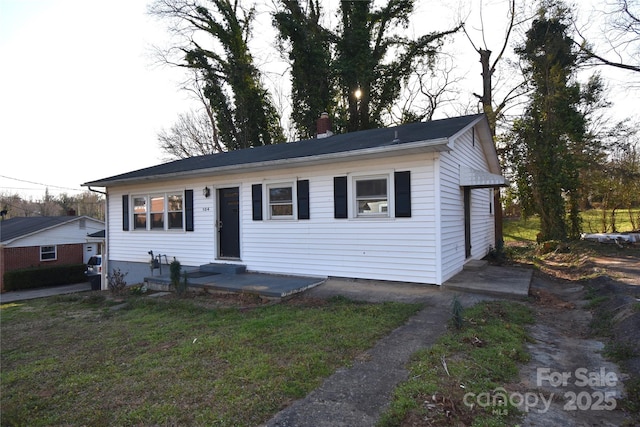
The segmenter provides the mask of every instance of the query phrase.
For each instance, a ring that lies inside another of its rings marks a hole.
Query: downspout
[[[88,186],[89,191],[94,192],[105,195],[105,244],[102,253],[102,261],[101,284],[101,290],[107,290],[107,274],[109,266],[109,261],[108,250],[109,246],[108,242],[109,238],[109,197],[108,192],[104,191],[96,190]]]

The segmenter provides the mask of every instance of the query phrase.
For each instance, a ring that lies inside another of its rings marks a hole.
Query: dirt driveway
[[[640,251],[634,250],[612,253],[606,247],[601,253],[586,255],[558,253],[543,257],[540,271],[535,273],[530,293],[536,298],[531,304],[536,312],[537,321],[530,331],[533,342],[528,345],[532,361],[521,369],[519,384],[512,384],[512,389],[529,394],[534,405],[530,405],[522,426],[562,425],[583,426],[608,426],[635,425],[640,422],[637,412],[634,417],[628,414],[628,404],[623,399],[631,388],[638,389],[640,381]],[[630,399],[637,399],[638,395],[632,395]]]

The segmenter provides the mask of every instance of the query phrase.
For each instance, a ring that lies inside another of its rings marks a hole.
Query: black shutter
[[[185,231],[194,231],[194,207],[193,190],[185,190],[184,196],[185,200],[184,199],[185,211]]]
[[[395,217],[411,217],[411,192],[410,171],[403,171],[401,172],[395,172],[394,176],[395,188]]]
[[[310,211],[309,204],[310,204],[309,197],[309,180],[298,180],[297,183],[297,201],[298,215],[298,219],[310,219]]]
[[[347,177],[334,177],[334,218],[348,218],[347,199]]]
[[[129,196],[127,195],[123,195],[122,198],[122,220],[123,224],[122,227],[123,231],[129,231]]]
[[[252,184],[252,212],[253,220],[262,220],[262,184]]]

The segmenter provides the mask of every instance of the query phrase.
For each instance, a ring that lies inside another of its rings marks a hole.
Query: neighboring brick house
[[[85,262],[85,251],[92,250],[95,246],[88,243],[88,235],[104,229],[104,222],[85,216],[44,216],[40,217],[18,217],[0,221],[0,291],[4,291],[4,272],[33,267],[46,267],[56,265],[76,264]]]

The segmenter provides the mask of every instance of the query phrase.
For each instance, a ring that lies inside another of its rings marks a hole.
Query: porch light
[[[203,190],[203,194],[205,198],[208,198],[210,195],[210,189],[209,187],[205,187]]]

